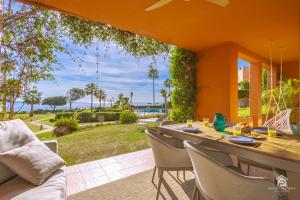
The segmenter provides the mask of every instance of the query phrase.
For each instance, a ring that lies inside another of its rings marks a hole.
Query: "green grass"
[[[33,132],[37,132],[41,130],[42,130],[40,126],[39,125],[31,124],[32,121],[34,121],[47,118],[53,118],[54,116],[54,114],[36,114],[32,116],[34,117],[30,117],[29,114],[25,113],[21,113],[23,114],[16,114],[14,117],[14,119],[22,119],[25,123]]]
[[[60,137],[54,138],[52,132],[39,134],[37,136],[42,140],[48,140],[55,139],[58,141],[59,151],[59,155],[66,161],[67,165],[72,165],[86,162],[112,156],[131,152],[144,149],[149,147],[144,131],[148,127],[154,127],[158,125],[157,123],[152,123],[147,125],[131,124],[122,124],[106,125],[98,127],[89,128],[85,128],[74,133]]]
[[[238,108],[238,117],[241,118],[246,118],[250,116],[250,107],[246,107],[248,108]],[[268,105],[263,105],[262,108],[262,115],[265,115],[267,113]]]

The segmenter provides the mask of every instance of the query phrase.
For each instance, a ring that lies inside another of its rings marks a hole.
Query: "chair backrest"
[[[245,200],[262,199],[266,200],[273,199],[278,199],[278,194],[271,188],[276,189],[276,185],[270,181],[264,178],[260,177],[251,177],[240,174],[228,168],[219,162],[213,159],[198,148],[197,149],[195,145],[185,141],[184,143],[186,147],[194,168],[196,179],[199,189],[207,198],[215,200]]]
[[[187,168],[192,167],[192,165],[189,157],[185,149],[177,148],[172,145],[170,141],[173,138],[164,138],[166,137],[160,135],[154,131],[152,130],[145,130],[145,132],[148,137],[150,145],[152,148],[154,159],[157,167],[174,168]]]

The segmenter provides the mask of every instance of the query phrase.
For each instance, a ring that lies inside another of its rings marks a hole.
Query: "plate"
[[[201,131],[199,129],[194,127],[189,127],[186,126],[182,127],[179,129],[185,132],[195,133]]]
[[[256,142],[256,140],[248,137],[242,136],[227,136],[226,138],[231,142],[241,144],[255,144]]]
[[[254,132],[262,134],[268,134],[268,127],[253,127],[252,130]],[[279,130],[277,130],[277,135],[280,136],[284,135],[284,132]]]
[[[268,138],[265,136],[259,135],[255,136],[250,134],[246,134],[243,136],[250,138],[258,140],[265,140]]]

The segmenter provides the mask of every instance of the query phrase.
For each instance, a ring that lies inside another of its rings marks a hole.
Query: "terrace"
[[[97,22],[108,24],[123,30],[142,35],[194,52],[198,59],[195,75],[195,87],[197,91],[195,96],[194,121],[202,121],[203,117],[212,121],[216,113],[221,113],[226,117],[226,121],[234,123],[246,122],[252,126],[262,126],[266,120],[262,113],[263,70],[268,71],[267,88],[271,89],[277,86],[281,76],[296,79],[300,79],[299,50],[299,11],[300,3],[296,0],[281,1],[255,0],[246,0],[242,1],[230,0],[228,5],[220,6],[205,0],[175,1],[156,9],[149,11],[144,10],[156,1],[150,0],[115,1],[117,2],[101,0],[72,1],[72,4],[64,0],[59,1],[39,0],[20,0],[22,2],[65,13],[74,16]],[[152,168],[155,164],[151,149],[144,150],[67,167],[67,191],[68,199],[154,199],[160,184],[155,180],[155,187],[151,183]],[[177,125],[165,125],[158,127],[159,132],[179,139],[207,145],[230,155],[235,166],[241,168],[245,176],[252,176],[269,178],[273,181],[273,172],[279,172],[288,180],[289,190],[287,199],[298,199],[300,194],[300,173],[299,136],[285,135],[281,138],[269,138],[256,147],[240,146],[229,142],[218,132],[197,122],[192,125],[203,131],[203,135],[195,135],[181,131]],[[164,175],[160,198],[169,199],[191,199],[197,173],[187,173],[186,179],[171,172]],[[240,119],[238,113],[239,107],[238,63],[239,59],[249,63],[250,72],[249,81],[249,117]],[[238,188],[249,187],[249,191],[260,194],[260,189],[252,191],[250,185],[239,183]],[[296,113],[296,124],[299,124],[300,112]],[[239,164],[239,158],[251,164]],[[225,190],[216,187],[212,193]],[[184,145],[190,146],[189,151],[194,150],[188,142]],[[214,174],[213,180],[217,178],[219,174]],[[244,199],[252,199],[248,195]],[[203,198],[210,199],[205,194]],[[263,195],[257,197],[264,199]],[[295,101],[299,103],[299,97]]]

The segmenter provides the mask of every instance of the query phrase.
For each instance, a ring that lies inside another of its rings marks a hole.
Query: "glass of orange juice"
[[[240,136],[241,134],[241,126],[240,125],[236,125],[234,126],[233,127],[233,136]]]
[[[209,124],[209,118],[203,118],[203,124],[204,126],[208,126]]]
[[[276,129],[272,127],[268,127],[268,136],[271,137],[276,137],[277,133]]]
[[[188,127],[192,127],[193,123],[193,121],[191,120],[187,120],[187,122],[186,123]]]

